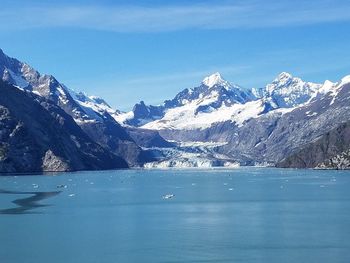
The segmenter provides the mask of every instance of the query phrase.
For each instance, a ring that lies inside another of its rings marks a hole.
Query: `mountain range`
[[[269,84],[261,88],[247,89],[227,81],[218,72],[206,77],[198,86],[182,90],[173,99],[165,100],[161,105],[148,105],[142,101],[136,104],[130,112],[124,112],[114,109],[103,99],[70,89],[50,75],[42,75],[26,63],[7,56],[0,49],[0,94],[0,172],[60,171],[94,169],[108,169],[132,167],[200,167],[254,165],[305,168],[329,168],[344,169],[349,168],[349,154],[350,150],[348,124],[350,120],[350,75],[335,83],[327,80],[323,83],[306,82],[285,72],[281,73]]]

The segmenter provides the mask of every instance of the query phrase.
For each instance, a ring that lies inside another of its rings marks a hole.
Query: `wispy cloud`
[[[27,6],[2,6],[0,13],[0,29],[7,30],[36,28],[69,27],[120,32],[156,32],[173,31],[189,29],[221,29],[274,27],[304,25],[342,21],[350,21],[350,6],[347,1],[337,0],[314,0],[297,2],[293,1],[262,1],[246,0],[248,1],[223,2],[179,5],[146,7],[142,6],[119,6],[63,5]]]

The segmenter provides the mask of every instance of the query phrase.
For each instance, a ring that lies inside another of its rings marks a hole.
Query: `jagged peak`
[[[203,79],[202,84],[209,87],[210,88],[216,85],[228,84],[228,82],[222,78],[221,74],[218,72],[216,72],[208,76]]]
[[[47,85],[56,85],[60,84],[56,78],[52,75],[48,74],[44,74],[43,76],[42,74],[40,78],[43,79],[41,80],[47,83]]]
[[[265,86],[265,90],[268,92],[272,92],[277,89],[278,90],[282,88],[288,87],[289,85],[290,84],[294,82],[301,83],[301,84],[305,82],[300,79],[300,78],[295,77],[291,74],[287,72],[281,72],[271,83]]]
[[[278,78],[292,78],[293,77],[292,74],[291,74],[287,72],[281,72],[278,76]]]
[[[137,104],[144,106],[146,106],[145,102],[142,100],[138,103]]]
[[[286,84],[293,79],[295,78],[290,73],[286,72],[281,72],[273,81],[273,83],[277,83],[282,85]]]
[[[143,100],[139,101],[141,102],[135,104],[133,108],[133,111],[137,111],[138,110],[143,109],[147,110],[147,106]]]

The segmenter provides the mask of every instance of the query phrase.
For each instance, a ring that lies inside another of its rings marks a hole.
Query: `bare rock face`
[[[38,146],[35,144],[25,128],[23,123],[13,118],[8,108],[0,105],[0,131],[1,129],[0,138],[0,172],[7,172],[32,171],[37,170],[40,165],[39,160],[38,150]]]
[[[69,167],[67,163],[60,157],[56,155],[55,154],[51,149],[47,150],[42,160],[42,169],[46,171],[64,171],[69,170]]]
[[[298,151],[277,164],[277,167],[304,168],[338,169],[350,169],[350,122],[348,122],[343,124],[322,136],[318,139],[305,147],[302,150]]]
[[[318,165],[316,168],[323,169],[350,169],[350,149],[337,155],[331,158]]]
[[[11,172],[21,173],[49,171],[64,171],[105,169],[124,168],[128,167],[127,163],[122,158],[118,157],[94,142],[88,137],[67,113],[53,103],[53,102],[36,95],[31,92],[22,90],[0,81],[0,172],[4,173]]]
[[[157,147],[158,148],[169,148],[174,147],[176,146],[172,143],[167,141],[160,135],[158,131],[144,129],[138,128],[128,127],[127,129],[128,133],[137,144],[142,147],[147,148]]]

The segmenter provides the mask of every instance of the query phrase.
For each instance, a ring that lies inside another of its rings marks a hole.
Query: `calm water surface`
[[[243,168],[232,170],[141,170],[69,173],[50,176],[0,177],[0,263],[21,262],[25,263],[58,262],[110,263],[119,262],[306,262],[350,262],[350,172],[341,171],[286,170],[274,169]],[[165,194],[174,194],[174,198],[162,199]]]

